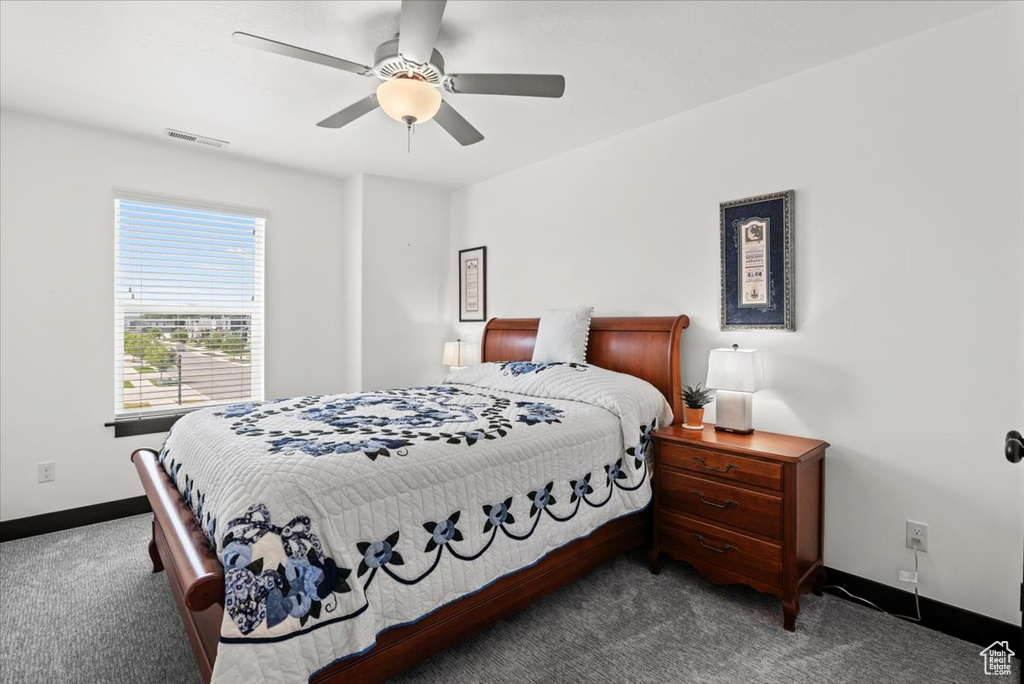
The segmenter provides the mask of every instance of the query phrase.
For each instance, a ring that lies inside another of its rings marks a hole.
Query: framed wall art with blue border
[[[747,330],[770,329],[795,331],[794,305],[793,190],[720,203],[721,259],[721,297],[720,322],[722,330]]]

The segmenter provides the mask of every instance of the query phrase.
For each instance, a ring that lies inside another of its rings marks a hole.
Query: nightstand
[[[654,516],[654,540],[649,556],[652,573],[660,572],[661,554],[687,562],[716,584],[744,584],[782,598],[785,630],[794,631],[801,593],[820,592],[824,582],[823,553],[824,460],[827,442],[758,431],[746,436],[714,431],[714,425],[705,425],[703,432],[674,426],[655,432]]]

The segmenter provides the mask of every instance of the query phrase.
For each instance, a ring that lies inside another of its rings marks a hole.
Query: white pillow
[[[550,309],[545,311],[540,320],[532,362],[537,363],[566,362],[571,363],[585,363],[587,344],[593,307],[584,306],[562,309]]]

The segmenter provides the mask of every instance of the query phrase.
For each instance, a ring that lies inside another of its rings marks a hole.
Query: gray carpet
[[[742,587],[714,587],[681,563],[667,563],[661,576],[652,576],[638,553],[616,561],[399,677],[399,682],[765,682],[793,684],[803,682],[992,682],[983,675],[979,647],[829,596],[805,596],[795,635],[782,630],[779,601]],[[149,517],[137,517],[0,544],[0,683],[199,683],[200,679],[163,574],[151,575],[147,551]]]

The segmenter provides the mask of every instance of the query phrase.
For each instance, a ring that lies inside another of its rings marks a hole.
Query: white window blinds
[[[206,405],[263,400],[264,217],[230,210],[209,209],[154,200],[119,197],[115,200],[115,419],[121,419],[179,413]]]

